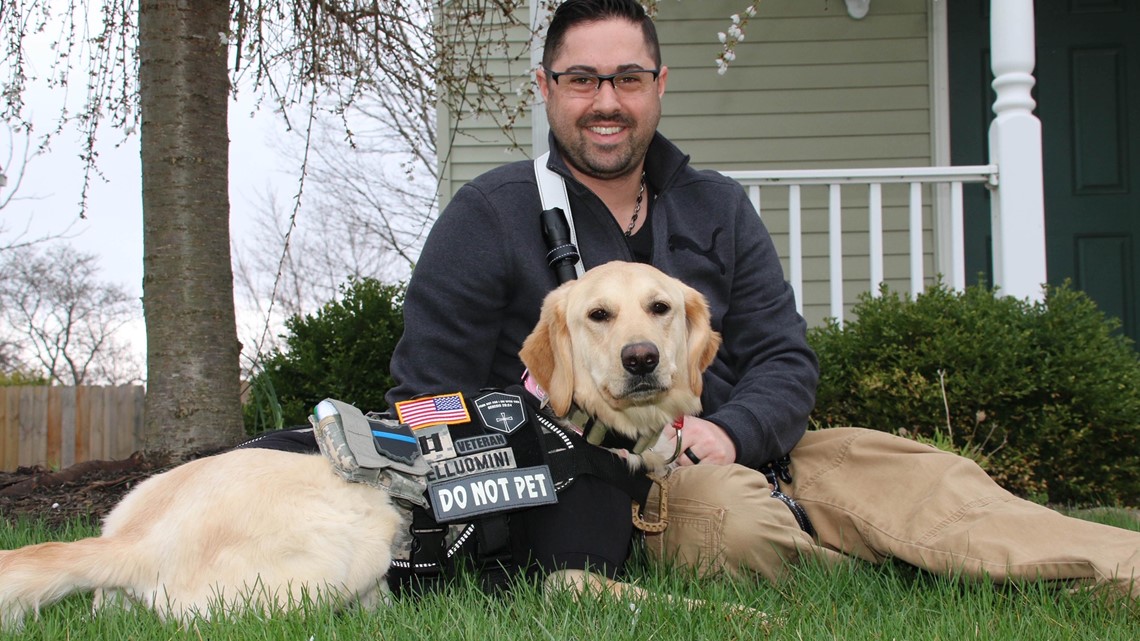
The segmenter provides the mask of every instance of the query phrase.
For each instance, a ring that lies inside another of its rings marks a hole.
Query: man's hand
[[[680,435],[682,452],[675,464],[682,466],[695,465],[694,456],[700,463],[717,464],[730,464],[736,462],[736,450],[733,442],[719,425],[697,417],[686,416]],[[668,441],[666,452],[675,452],[677,432]]]

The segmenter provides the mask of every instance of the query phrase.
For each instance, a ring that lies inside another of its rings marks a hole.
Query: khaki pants
[[[1140,596],[1140,533],[1071,518],[1019,498],[1000,488],[972,461],[907,439],[856,427],[808,432],[791,454],[793,483],[781,484],[781,490],[803,505],[817,532],[815,540],[801,531],[787,505],[771,496],[768,483],[761,473],[738,465],[702,465],[678,468],[666,477],[668,526],[663,533],[645,535],[652,557],[699,569],[703,573],[725,572],[737,576],[754,573],[776,581],[798,560],[810,558],[829,563],[846,563],[853,556],[877,563],[891,556],[928,570],[995,579],[1057,579],[1114,584],[1136,597]],[[646,503],[646,521],[654,521],[659,514],[660,492],[655,485]]]

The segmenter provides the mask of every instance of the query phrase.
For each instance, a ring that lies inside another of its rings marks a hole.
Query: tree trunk
[[[235,443],[243,432],[239,392],[239,344],[236,333],[229,228],[227,115],[229,94],[227,43],[229,8],[227,0],[141,0],[139,15],[139,35],[142,185],[144,228],[143,298],[147,338],[147,387],[144,430],[147,453],[182,459],[193,453]]]

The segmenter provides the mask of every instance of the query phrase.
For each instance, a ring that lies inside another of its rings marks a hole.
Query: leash
[[[802,505],[780,490],[780,480],[790,484],[793,480],[788,467],[790,463],[790,455],[785,456],[770,463],[760,469],[767,479],[772,488],[771,496],[783,502],[793,514],[801,530],[813,538],[817,535],[815,529]]]
[[[648,478],[659,487],[659,496],[660,496],[657,522],[651,522],[644,521],[640,515],[641,506],[636,500],[632,501],[632,521],[635,528],[648,533],[660,533],[666,530],[668,525],[668,487],[663,478],[656,475],[648,475]]]

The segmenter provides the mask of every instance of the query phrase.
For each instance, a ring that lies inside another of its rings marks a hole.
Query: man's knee
[[[665,515],[668,525],[663,533],[646,535],[647,547],[653,557],[679,566],[696,568],[701,574],[727,573],[732,576],[749,577],[759,574],[773,581],[782,576],[788,564],[799,558],[805,549],[814,547],[812,540],[800,528],[785,504],[771,496],[771,488],[761,473],[738,465],[700,465],[675,469],[665,481]]]

